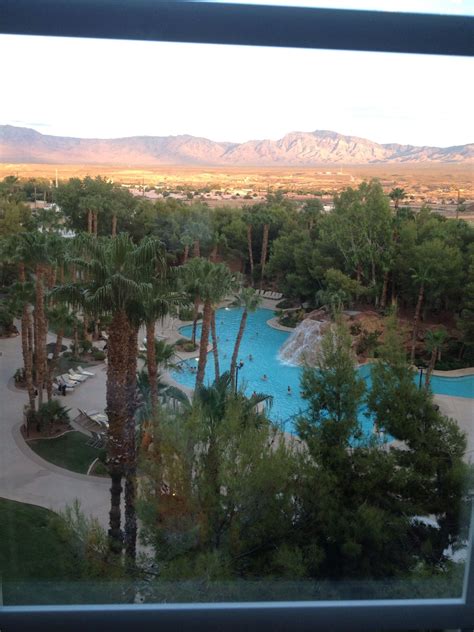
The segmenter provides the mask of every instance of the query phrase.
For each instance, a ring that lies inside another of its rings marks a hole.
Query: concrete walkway
[[[27,403],[27,393],[20,390],[9,388],[8,384],[17,367],[22,367],[21,338],[0,339],[0,403],[0,497],[21,502],[33,504],[57,511],[63,510],[65,506],[78,500],[84,513],[89,516],[95,516],[104,527],[108,524],[109,498],[109,480],[76,474],[55,466],[41,459],[30,449],[21,437],[20,428],[22,421],[23,406]],[[91,396],[97,397],[101,391],[101,399],[105,402],[105,372],[98,372],[96,377],[88,380],[92,384],[82,384],[73,395],[64,397],[64,404],[70,407],[78,404],[90,408],[94,405]],[[71,417],[75,416],[73,409]]]

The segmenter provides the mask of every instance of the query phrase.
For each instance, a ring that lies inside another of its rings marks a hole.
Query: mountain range
[[[335,163],[350,164],[403,163],[407,162],[466,163],[474,160],[474,143],[442,148],[438,147],[392,144],[381,144],[359,137],[343,135],[332,131],[290,132],[278,140],[251,140],[243,143],[217,142],[189,135],[167,136],[137,136],[113,139],[90,139],[45,135],[29,128],[0,125],[0,162],[7,163],[94,164],[106,165],[139,166],[171,165],[182,166],[312,166]]]

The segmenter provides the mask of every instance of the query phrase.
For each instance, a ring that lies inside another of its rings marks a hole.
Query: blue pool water
[[[278,357],[278,351],[291,333],[273,329],[267,325],[267,320],[273,317],[273,310],[259,309],[255,313],[249,314],[246,327],[240,348],[238,361],[243,360],[244,366],[239,370],[238,379],[239,387],[243,387],[247,395],[251,395],[254,391],[267,393],[273,397],[273,404],[268,416],[274,421],[284,423],[287,430],[291,430],[293,418],[306,407],[306,403],[300,396],[300,368],[282,363]],[[218,342],[221,373],[229,369],[232,354],[243,310],[234,308],[223,308],[216,311],[216,330]],[[434,393],[474,398],[474,375],[457,378],[432,377],[431,385]],[[197,359],[185,362],[182,370],[173,372],[173,376],[176,381],[189,387],[194,387],[196,375],[188,369],[191,365],[197,366]],[[205,381],[211,383],[214,379],[214,363],[211,351],[207,363]],[[358,370],[370,389],[370,365],[363,365]],[[373,425],[361,412],[361,423],[369,431]],[[192,325],[180,328],[182,336],[191,337]],[[201,330],[198,326],[197,337],[199,338]],[[290,385],[291,395],[287,394]],[[267,379],[262,379],[265,374]]]

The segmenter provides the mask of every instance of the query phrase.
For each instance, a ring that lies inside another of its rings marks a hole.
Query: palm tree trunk
[[[44,289],[43,280],[44,270],[41,265],[36,265],[35,299],[35,307],[37,334],[35,351],[36,371],[36,377],[38,393],[38,404],[40,407],[43,402],[43,390],[45,377],[46,359],[46,322],[44,304]]]
[[[429,365],[426,373],[425,382],[425,389],[428,390],[430,385],[431,376],[435,366],[437,358],[438,353],[438,349],[435,345],[432,350]]]
[[[261,265],[261,276],[260,289],[262,289],[263,281],[264,274],[267,256],[268,247],[269,231],[269,224],[264,224],[263,229],[263,240],[262,244]]]
[[[92,211],[90,210],[88,210],[87,215],[87,232],[90,234],[92,234],[93,230],[93,220]]]
[[[146,331],[147,343],[146,348],[147,362],[147,366],[150,388],[150,394],[151,408],[153,417],[154,419],[158,410],[158,397],[157,374],[158,374],[157,367],[155,341],[155,321],[154,320],[146,322]]]
[[[77,324],[75,324],[73,330],[73,336],[74,354],[77,358],[78,357],[79,351],[79,339],[78,328]]]
[[[98,211],[94,212],[94,223],[93,221],[94,227],[94,236],[97,237],[98,233]]]
[[[250,271],[251,279],[253,284],[254,262],[253,258],[252,235],[252,225],[248,223],[247,228],[247,240],[249,257]]]
[[[198,296],[194,301],[194,313],[193,320],[192,337],[191,339],[194,346],[196,343],[196,333],[198,317],[200,301],[200,300]]]
[[[112,219],[112,237],[116,237],[117,231],[117,218],[116,214],[113,214]]]
[[[209,339],[209,335],[212,312],[212,306],[210,301],[206,300],[204,304],[203,319],[200,343],[199,357],[196,381],[196,388],[202,385],[204,381],[205,370],[207,361],[207,351]]]
[[[213,308],[212,313],[210,327],[211,325],[211,331],[213,350],[214,363],[215,371],[215,379],[218,379],[220,375],[219,359],[218,352],[218,344],[216,332],[215,310]]]
[[[107,462],[111,480],[111,507],[109,517],[109,547],[112,553],[120,553],[122,546],[121,517],[121,509],[120,504],[126,455],[125,448],[125,430],[128,418],[127,391],[128,358],[129,340],[129,323],[125,312],[121,310],[114,314],[109,331],[106,394],[106,411],[109,421],[109,434],[107,444]]]
[[[414,317],[413,328],[413,332],[411,352],[410,359],[412,365],[415,359],[415,351],[417,338],[418,328],[423,300],[424,294],[424,283],[421,283],[418,296]]]
[[[125,515],[124,536],[125,550],[128,562],[133,568],[136,555],[137,522],[136,513],[136,475],[137,461],[135,415],[137,403],[136,399],[137,381],[137,358],[138,336],[138,327],[130,326],[128,345],[127,382],[127,419],[125,433],[125,450],[126,458],[125,481]]]
[[[64,331],[62,328],[59,328],[57,334],[53,355],[48,368],[47,391],[48,401],[51,401],[52,397],[52,380],[53,372],[57,362],[58,357],[61,352],[62,346],[62,342]]]
[[[184,249],[183,258],[183,265],[186,264],[187,261],[189,256],[189,244],[186,244]]]
[[[25,377],[28,394],[30,410],[35,411],[35,391],[33,381],[33,359],[32,348],[29,342],[29,333],[31,329],[31,316],[28,305],[24,305],[22,312],[21,323],[21,337],[23,360],[24,361]]]
[[[21,321],[21,342],[26,384],[29,400],[30,410],[35,411],[35,394],[33,380],[33,372],[32,368],[33,362],[32,348],[29,342],[29,338],[31,327],[31,315],[28,304],[25,300],[22,310]],[[19,263],[19,282],[23,285],[26,281],[25,267],[23,263]]]
[[[210,261],[215,263],[217,259],[218,249],[218,248],[217,244],[215,244],[210,254]]]
[[[200,257],[200,241],[201,240],[197,239],[194,241],[193,250],[193,256],[196,257]]]
[[[84,339],[90,341],[92,340],[92,335],[89,331],[89,326],[90,322],[89,320],[89,316],[85,311],[83,314],[83,330]]]
[[[382,310],[385,309],[387,300],[388,283],[389,279],[389,273],[387,270],[384,274],[382,292],[380,302],[380,306]]]
[[[236,340],[232,357],[230,371],[232,384],[236,383],[235,382],[235,378],[236,368],[239,350],[240,346],[243,336],[246,324],[248,313],[245,308],[242,315],[238,333]]]

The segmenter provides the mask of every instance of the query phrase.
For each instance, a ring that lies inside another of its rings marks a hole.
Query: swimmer
[[[244,365],[244,363],[241,359],[239,362],[239,369],[242,369]]]
[[[292,394],[292,391],[290,386],[288,386],[287,390],[287,394],[290,395]]]
[[[268,376],[265,374],[264,374],[261,379],[263,380],[261,381],[266,381],[268,380]]]
[[[251,354],[250,353],[248,357],[249,361],[253,361],[253,355]]]

